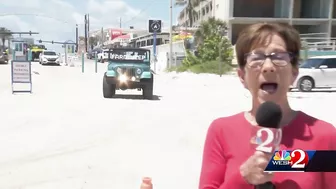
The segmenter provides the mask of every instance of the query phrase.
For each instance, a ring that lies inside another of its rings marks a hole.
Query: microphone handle
[[[276,189],[275,185],[271,182],[266,182],[266,183],[255,186],[255,189]]]

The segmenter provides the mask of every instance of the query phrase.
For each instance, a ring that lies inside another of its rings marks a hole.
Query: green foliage
[[[221,74],[225,74],[231,71],[234,67],[228,64],[224,64],[223,62],[215,61],[215,60],[213,61],[205,62],[201,64],[196,64],[189,66],[182,65],[178,67],[173,67],[166,70],[169,72],[175,71],[179,73],[188,71],[194,73],[198,74],[203,73]]]
[[[223,30],[224,32],[227,28],[227,24],[223,21],[212,17],[207,20],[202,22],[198,30],[196,30],[195,34],[196,40],[198,43],[202,43],[207,38],[215,36],[221,38],[222,35],[223,37]]]
[[[188,51],[186,53],[186,58],[182,61],[182,65],[178,68],[173,68],[167,71],[190,71],[196,73],[211,73],[222,74],[232,69],[231,63],[233,58],[233,49],[230,41],[225,37],[223,37],[223,33],[226,29],[226,23],[218,19],[211,18],[206,21],[201,23],[200,27],[195,33],[195,38],[198,54],[196,57],[192,52]],[[220,66],[221,64],[221,71],[219,71]]]
[[[179,72],[184,72],[188,71],[189,67],[182,65],[181,66],[168,68],[167,71],[170,72],[177,71],[175,72],[181,73]]]
[[[89,45],[96,46],[97,45],[99,40],[97,36],[93,37],[92,35],[90,38],[89,36]]]
[[[186,67],[189,67],[193,65],[201,63],[200,59],[192,54],[188,49],[186,52],[186,58],[182,61],[182,65]]]
[[[225,74],[231,71],[232,70],[232,66],[228,64],[222,63],[224,62],[214,61],[215,60],[207,62],[206,62],[202,64],[197,64],[193,66],[192,65],[189,69],[191,72],[199,74],[200,73],[206,73],[221,74]]]
[[[231,43],[228,38],[224,37],[223,39],[222,37],[220,48],[221,48],[221,52],[220,57],[222,61],[228,64],[231,64],[234,57],[233,56],[233,50],[234,50],[231,44]]]

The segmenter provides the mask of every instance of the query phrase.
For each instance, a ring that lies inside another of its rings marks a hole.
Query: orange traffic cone
[[[145,177],[142,179],[142,183],[140,189],[153,189],[152,180],[150,177]]]

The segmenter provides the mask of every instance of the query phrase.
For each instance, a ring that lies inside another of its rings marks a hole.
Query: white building
[[[336,37],[336,10],[336,0],[259,0],[209,0],[194,8],[197,13],[194,17],[194,26],[199,25],[200,21],[212,17],[224,20],[228,23],[228,36],[234,44],[240,31],[249,24],[260,22],[283,22],[291,24],[302,34],[313,33],[326,34],[323,36],[316,37],[316,40],[322,40],[331,37]],[[179,14],[178,21],[179,25],[184,25],[189,23],[188,15],[185,9]]]

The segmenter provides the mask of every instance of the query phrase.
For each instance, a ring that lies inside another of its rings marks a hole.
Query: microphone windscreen
[[[262,127],[273,128],[279,128],[282,117],[282,111],[280,107],[280,106],[273,102],[267,101],[262,104],[261,104],[256,113],[256,121],[258,125]]]

